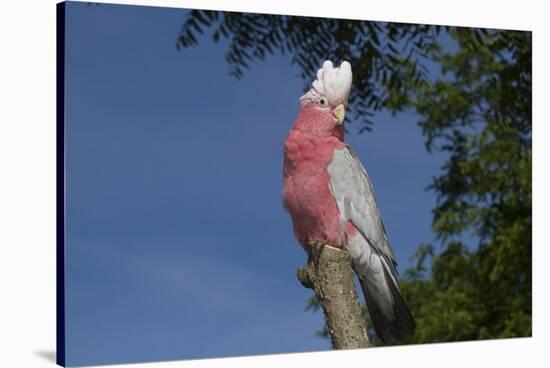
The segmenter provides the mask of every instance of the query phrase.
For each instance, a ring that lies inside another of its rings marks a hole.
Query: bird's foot
[[[317,267],[320,259],[321,253],[325,245],[325,243],[321,241],[315,241],[317,242],[312,242],[308,243],[308,262],[309,262],[313,263],[315,267]]]

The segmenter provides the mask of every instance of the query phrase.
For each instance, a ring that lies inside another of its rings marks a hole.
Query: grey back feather
[[[331,191],[337,203],[341,218],[341,221],[345,222],[349,220],[361,231],[371,245],[382,254],[391,260],[392,266],[396,264],[396,258],[387,237],[385,230],[376,201],[373,186],[366,170],[350,147],[346,146],[343,150],[335,150],[332,162],[328,166],[329,181]]]

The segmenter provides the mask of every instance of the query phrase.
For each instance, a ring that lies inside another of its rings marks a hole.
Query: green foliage
[[[362,130],[371,130],[371,112],[384,109],[397,113],[411,108],[421,116],[418,124],[424,136],[427,150],[443,152],[448,159],[427,189],[436,194],[436,203],[433,212],[433,231],[437,245],[421,245],[415,255],[416,265],[403,274],[402,291],[417,321],[417,334],[409,343],[453,341],[510,337],[531,335],[531,168],[532,164],[531,131],[531,33],[527,32],[461,28],[286,16],[202,11],[190,11],[177,41],[180,48],[198,44],[198,35],[209,31],[215,41],[225,40],[228,45],[226,57],[232,75],[238,78],[254,63],[276,53],[290,54],[292,63],[298,65],[307,90],[320,61],[327,59],[350,61],[354,69],[354,83],[350,103],[356,119],[363,119]],[[450,38],[456,49],[441,48],[442,38]],[[307,309],[316,310],[319,306],[314,298],[309,300]],[[317,334],[327,336],[326,328]]]
[[[426,147],[448,153],[449,159],[442,168],[442,172],[428,188],[437,194],[437,204],[433,211],[433,230],[442,246],[442,252],[436,255],[432,252],[409,273],[402,286],[406,301],[410,301],[419,328],[413,342],[449,341],[524,336],[531,336],[531,172],[532,160],[531,137],[531,34],[526,32],[476,30],[459,28],[450,30],[450,35],[459,45],[457,52],[433,52],[431,58],[442,66],[442,75],[432,83],[425,83],[407,96],[407,101],[422,117],[419,124],[426,138]],[[466,234],[478,242],[467,247],[461,241]],[[431,278],[427,278],[427,271],[423,264],[429,260],[431,264]]]

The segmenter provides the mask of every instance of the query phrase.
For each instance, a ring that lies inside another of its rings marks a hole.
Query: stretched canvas
[[[286,353],[531,336],[531,32],[361,20],[73,2],[57,4],[57,214],[57,364],[74,366]]]

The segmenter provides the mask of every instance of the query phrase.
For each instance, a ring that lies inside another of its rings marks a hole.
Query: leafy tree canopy
[[[292,63],[298,65],[307,90],[321,59],[349,60],[354,68],[354,85],[350,99],[351,109],[362,123],[361,131],[371,130],[373,111],[384,109],[397,113],[406,109],[416,111],[420,117],[418,124],[424,136],[427,150],[447,153],[448,158],[428,188],[437,196],[432,218],[435,244],[420,245],[415,255],[416,265],[404,274],[401,288],[417,322],[417,334],[409,343],[469,340],[531,335],[531,161],[531,32],[525,32],[301,17],[192,10],[187,16],[177,42],[183,48],[197,45],[200,34],[209,33],[215,41],[227,40],[226,60],[233,76],[240,79],[252,64],[276,53],[290,54]],[[443,38],[451,39],[457,50],[441,48]],[[319,307],[313,298],[308,305],[314,309]]]
[[[223,40],[228,44],[225,58],[230,68],[229,74],[237,78],[242,78],[255,61],[261,61],[270,55],[277,53],[290,55],[292,64],[298,65],[301,77],[304,81],[304,91],[311,87],[311,76],[315,75],[321,61],[328,59],[336,61],[347,60],[353,65],[354,81],[349,103],[356,119],[363,121],[362,130],[370,130],[372,125],[372,111],[381,109],[393,93],[404,89],[403,81],[407,75],[407,81],[419,81],[427,77],[428,70],[424,64],[418,61],[423,58],[423,52],[435,45],[436,37],[442,28],[422,25],[370,22],[321,18],[210,11],[192,10],[183,24],[177,43],[179,49],[197,45],[200,34],[208,32],[215,42]]]

